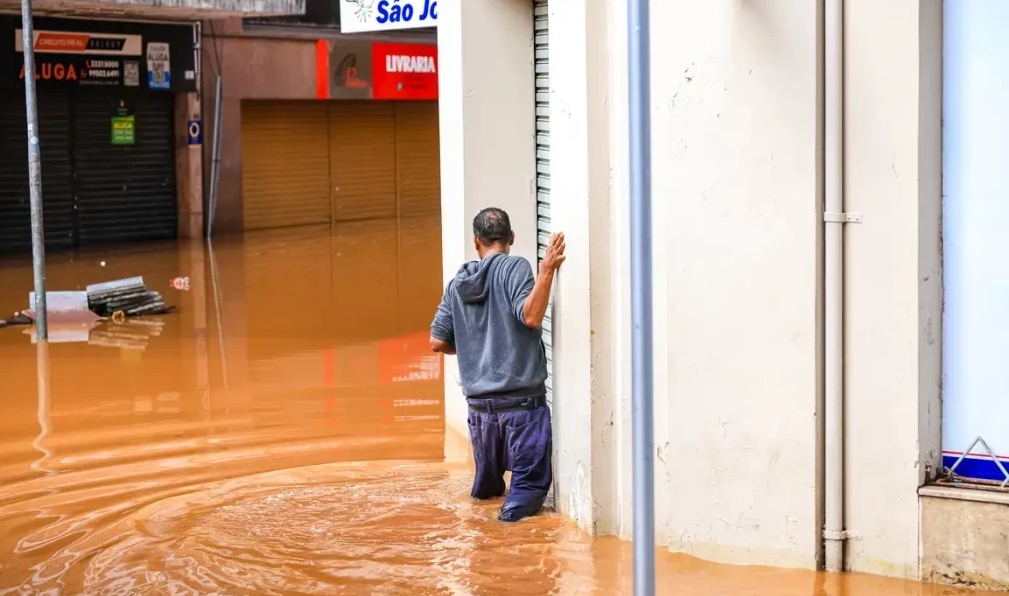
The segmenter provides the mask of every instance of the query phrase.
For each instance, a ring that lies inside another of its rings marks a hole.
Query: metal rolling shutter
[[[339,222],[392,217],[397,216],[396,133],[396,116],[393,102],[377,101],[338,101],[330,103],[330,131],[331,173],[334,189],[334,221]]]
[[[78,89],[71,98],[74,135],[74,164],[79,246],[111,243],[170,239],[177,238],[176,160],[174,150],[174,95],[122,89]],[[123,105],[135,118],[135,145],[113,145],[111,141],[111,119]]]
[[[438,102],[419,101],[415,102],[396,102],[395,109],[396,164],[399,216],[406,217],[440,213],[440,170]]]
[[[439,148],[438,103],[430,101],[411,101],[395,103],[396,123],[397,177],[398,204],[400,216],[397,221],[398,237],[399,333],[426,328],[442,294],[441,230],[440,159]]]
[[[537,261],[541,260],[549,243],[551,231],[550,208],[550,146],[549,47],[548,0],[534,0],[534,30],[536,117],[536,169],[538,253]],[[552,302],[547,310],[543,325],[543,338],[545,346],[548,366],[547,399],[551,405],[553,400],[552,377]]]
[[[73,246],[72,220],[73,210],[70,139],[69,107],[66,91],[46,88],[39,93],[37,105],[41,154],[44,234],[47,249]],[[22,90],[13,90],[0,96],[0,255],[31,252],[30,205],[27,154],[27,134],[25,98]]]
[[[328,109],[327,103],[315,101],[244,101],[241,110],[241,131],[244,228],[250,230],[329,223],[331,219],[331,201]]]

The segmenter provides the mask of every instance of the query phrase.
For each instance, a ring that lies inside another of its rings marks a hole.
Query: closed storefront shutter
[[[177,236],[177,205],[175,180],[174,129],[174,95],[122,89],[76,89],[73,96],[74,189],[77,200],[78,237],[80,246],[129,241],[172,239]],[[122,115],[132,116],[134,123],[133,143],[113,144],[112,119]]]
[[[242,105],[241,126],[242,168],[245,230],[250,230],[330,223],[330,197],[328,107],[326,103],[311,101],[244,101]]]
[[[73,213],[69,108],[67,94],[62,90],[46,90],[39,93],[37,104],[42,170],[43,220],[47,248],[70,247],[73,243],[72,223]],[[0,255],[25,253],[31,251],[30,203],[28,175],[26,109],[23,91],[13,90],[0,95]]]
[[[392,217],[397,215],[396,196],[397,190],[396,159],[396,123],[394,103],[378,101],[341,101],[330,103],[331,172],[334,186],[334,217],[336,222]]]
[[[399,200],[399,214],[403,217],[436,214],[440,213],[440,169],[438,104],[434,102],[397,102],[395,106],[397,180]]]
[[[534,42],[535,64],[536,133],[537,207],[538,256],[540,260],[549,242],[551,230],[550,215],[550,148],[549,49],[548,4],[547,0],[534,0]],[[548,401],[552,404],[552,305],[548,308],[543,324],[543,335],[548,361]]]

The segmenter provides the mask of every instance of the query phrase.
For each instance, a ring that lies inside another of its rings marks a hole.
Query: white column
[[[629,181],[629,152],[627,0],[611,0],[608,5],[607,36],[609,51],[608,78],[609,132],[611,252],[610,276],[612,308],[611,317],[613,424],[616,496],[614,533],[625,539],[632,538],[633,519],[631,414],[631,352]],[[656,474],[656,520],[662,520],[662,483],[664,475]],[[655,362],[660,362],[664,357],[665,335],[656,332],[654,339]],[[655,304],[663,304],[660,292],[665,275],[654,275],[656,287]],[[655,419],[662,419],[665,400],[655,398]],[[656,396],[662,395],[666,387],[660,383],[661,366],[656,368]],[[657,265],[662,262],[657,250],[662,243],[653,243],[653,260]],[[662,205],[657,202],[653,204],[653,216],[660,216]],[[665,313],[657,307],[654,312],[656,320]],[[660,443],[661,434],[656,433],[656,443]]]
[[[941,217],[950,215],[942,206],[943,182],[956,174],[942,160],[943,89],[956,88],[943,82],[943,39],[943,2],[888,3],[845,2],[844,210],[862,214],[862,223],[845,227],[844,423],[845,529],[865,538],[847,541],[845,558],[847,570],[915,578],[918,574],[921,514],[916,492],[927,471],[940,464],[940,413],[953,383],[940,377],[941,359],[943,302],[942,279],[950,273],[942,270]],[[953,117],[945,120],[946,132],[959,130]],[[957,303],[945,296],[947,317]],[[945,2],[946,7],[966,4]]]
[[[531,0],[441,0],[439,7],[438,41],[439,49],[439,102],[442,204],[442,245],[444,282],[450,280],[464,261],[476,259],[472,236],[472,219],[481,208],[492,206],[501,208],[509,213],[516,238],[513,254],[528,258],[535,268],[536,255],[535,170],[535,109],[533,55],[533,9]],[[466,434],[466,407],[460,393],[455,357],[446,357],[446,426],[457,432]]]
[[[608,32],[606,0],[587,0],[583,2],[552,2],[549,13],[551,97],[551,221],[555,231],[565,232],[568,256],[556,280],[554,311],[554,376],[555,490],[557,507],[589,532],[607,534],[617,531],[616,439],[613,382],[612,264],[615,254],[610,211],[610,137],[608,104],[609,78],[609,52],[605,40]]]

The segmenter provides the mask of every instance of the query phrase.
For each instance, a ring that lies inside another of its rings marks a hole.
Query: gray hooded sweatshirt
[[[541,330],[528,327],[524,322],[524,303],[534,285],[532,270],[528,260],[496,252],[482,260],[465,263],[447,287],[431,327],[432,337],[452,345],[456,349],[463,394],[469,398],[513,397],[521,398],[543,396],[546,392],[545,383],[547,376],[546,359]]]

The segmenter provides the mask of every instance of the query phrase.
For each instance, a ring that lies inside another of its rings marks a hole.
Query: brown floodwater
[[[497,503],[474,503],[468,496],[470,467],[458,457],[458,437],[444,435],[442,361],[427,350],[427,325],[442,291],[439,220],[435,217],[341,225],[336,231],[303,229],[216,240],[213,250],[198,243],[59,254],[49,257],[49,290],[75,290],[95,282],[137,275],[179,307],[177,313],[84,329],[52,326],[50,343],[38,347],[28,327],[0,328],[3,412],[0,418],[0,594],[349,594],[458,595],[631,594],[631,546],[616,539],[590,539],[557,514],[548,513],[512,526],[495,521]],[[829,576],[807,572],[715,565],[660,551],[656,560],[660,595],[933,595],[961,593],[953,589],[859,575]],[[32,273],[27,259],[0,260],[0,314],[26,308]],[[189,291],[171,290],[170,278],[189,276]]]

